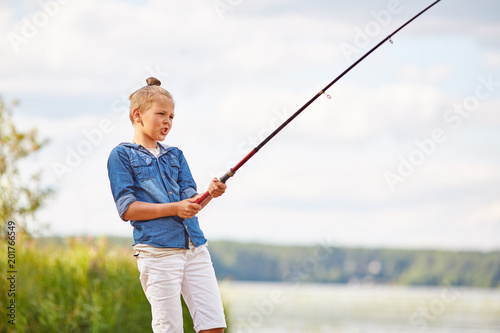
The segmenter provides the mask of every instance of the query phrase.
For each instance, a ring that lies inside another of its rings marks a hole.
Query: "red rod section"
[[[232,168],[231,169],[232,173],[234,173],[243,165],[257,152],[254,148],[250,153],[241,160],[237,165]]]
[[[258,150],[254,149],[250,152],[250,153],[245,156],[242,160],[222,176],[220,179],[221,182],[224,183],[231,177],[233,176],[235,172],[249,160]],[[196,200],[196,204],[200,204],[204,201],[209,197],[209,193],[207,190],[203,195]]]

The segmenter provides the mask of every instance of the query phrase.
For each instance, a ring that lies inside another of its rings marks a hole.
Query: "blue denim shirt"
[[[187,163],[181,150],[174,147],[165,147],[158,143],[160,153],[157,158],[143,146],[131,143],[122,143],[111,151],[108,161],[108,174],[110,181],[111,189],[120,217],[125,221],[123,216],[131,203],[138,201],[153,203],[162,203],[177,202],[191,197],[197,193],[196,186]],[[196,247],[205,244],[207,240],[199,226],[197,217],[183,220],[177,216],[167,216],[150,220],[135,220],[130,222],[133,227],[134,244],[146,244],[157,247],[189,249],[189,237]]]

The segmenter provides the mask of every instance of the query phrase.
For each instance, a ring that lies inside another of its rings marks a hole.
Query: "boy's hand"
[[[214,198],[221,196],[225,191],[227,187],[227,185],[221,182],[216,178],[214,178],[210,184],[208,190],[209,194]]]
[[[178,207],[177,216],[184,219],[188,219],[193,217],[202,209],[201,205],[195,203],[196,200],[194,198],[190,198],[190,199],[183,200],[179,202],[178,203]]]

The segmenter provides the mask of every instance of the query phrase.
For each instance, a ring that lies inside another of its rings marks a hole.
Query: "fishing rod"
[[[322,95],[333,85],[358,64],[383,44],[388,41],[392,41],[392,37],[410,23],[436,4],[442,0],[437,0],[412,18],[380,42],[333,80],[286,120],[257,146],[250,151],[242,160],[228,171],[218,180],[225,184],[229,178],[233,177],[237,170],[239,169],[253,156],[265,145],[295,118],[318,98]],[[201,204],[209,195],[208,191],[196,200],[196,203]]]

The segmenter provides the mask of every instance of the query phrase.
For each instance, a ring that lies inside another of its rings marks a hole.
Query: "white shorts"
[[[210,255],[206,244],[202,246],[160,257],[145,257],[138,256],[138,267],[140,274],[140,280],[146,296],[151,305],[152,315],[152,327],[154,332],[176,333],[183,332],[183,321],[180,295],[182,295],[188,307],[194,323],[194,328],[197,333],[201,330],[226,327],[225,318],[221,299]]]

